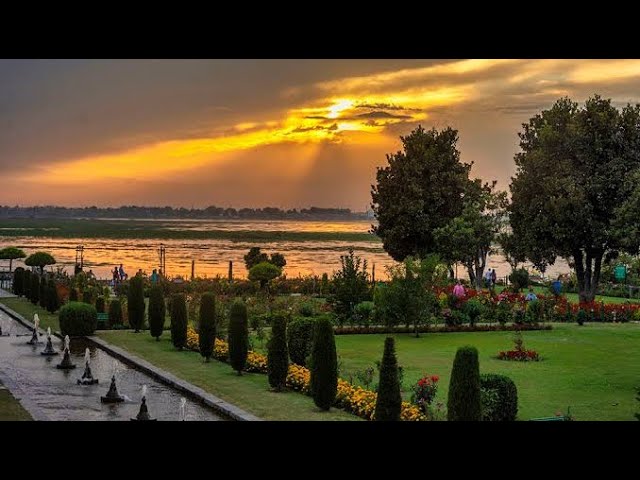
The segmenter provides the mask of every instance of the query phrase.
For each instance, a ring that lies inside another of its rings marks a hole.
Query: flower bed
[[[528,324],[517,324],[503,325],[499,324],[485,325],[469,325],[447,326],[432,327],[428,325],[422,325],[418,327],[418,333],[469,332],[507,331],[526,330],[550,330],[554,327],[548,324]],[[349,326],[347,327],[335,327],[333,332],[337,335],[366,334],[410,333],[415,333],[414,327],[391,327],[383,326],[353,327]]]
[[[368,420],[373,420],[377,393],[351,384],[343,379],[338,379],[338,386],[335,406],[346,410],[358,416]],[[309,394],[310,372],[307,368],[290,363],[286,382],[288,387],[305,394]],[[248,355],[245,370],[249,372],[267,373],[267,356],[251,351]],[[415,406],[408,402],[402,402],[401,415],[401,421],[423,421],[429,419]],[[213,357],[226,363],[228,355],[228,345],[226,341],[216,338],[214,348]],[[199,338],[197,332],[189,325],[187,332],[187,348],[194,351],[199,351]]]
[[[508,351],[501,351],[498,355],[498,359],[502,360],[519,361],[540,361],[539,354],[534,350],[510,350]]]

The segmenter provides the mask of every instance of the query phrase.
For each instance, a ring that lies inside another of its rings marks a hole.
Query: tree
[[[477,348],[470,346],[458,348],[454,361],[449,386],[447,411],[448,421],[478,421],[482,420],[481,392],[478,353]]]
[[[213,355],[217,330],[217,321],[215,303],[215,295],[209,292],[202,295],[201,300],[199,314],[199,350],[202,357],[204,357],[206,362],[209,362],[210,357]]]
[[[248,271],[254,266],[260,263],[269,261],[269,256],[265,253],[261,253],[260,247],[252,247],[249,251],[244,257],[245,264]]]
[[[149,297],[148,320],[151,337],[152,335],[158,341],[163,332],[166,313],[166,309],[163,291],[160,285],[157,284],[152,286]]]
[[[54,313],[60,306],[60,302],[58,296],[56,284],[54,279],[50,279],[47,285],[47,305],[46,307],[49,312]]]
[[[228,353],[231,366],[240,376],[245,367],[248,351],[248,318],[247,309],[245,303],[238,299],[231,306],[229,315],[228,336]]]
[[[25,270],[21,267],[17,267],[14,272],[12,286],[13,293],[19,297],[23,296],[24,292],[24,288]]]
[[[268,352],[267,359],[267,366],[268,380],[270,385],[275,391],[279,392],[284,389],[288,372],[289,360],[289,355],[286,336],[287,322],[287,317],[283,314],[274,314],[271,323],[272,327],[271,336],[267,345]]]
[[[47,291],[47,287],[48,283],[46,278],[43,274],[40,279],[39,292],[39,304],[41,308],[46,309],[47,307],[47,302],[48,298]]]
[[[31,302],[35,305],[39,304],[40,290],[40,284],[39,275],[35,274],[31,275],[30,298]]]
[[[430,253],[438,253],[438,247],[432,232],[438,228],[443,227],[462,213],[464,196],[468,183],[468,177],[472,164],[460,163],[460,153],[456,147],[458,136],[457,130],[447,128],[439,132],[435,128],[427,131],[420,126],[405,137],[400,137],[403,144],[403,151],[387,155],[388,166],[377,169],[377,184],[371,187],[372,208],[379,225],[372,227],[372,231],[382,239],[384,249],[397,261],[402,261],[409,255],[423,257]]]
[[[260,288],[263,289],[267,286],[270,281],[280,276],[282,272],[280,268],[268,262],[262,262],[253,266],[249,271],[248,277],[250,281],[260,281]]]
[[[329,303],[331,303],[338,318],[341,323],[352,316],[354,306],[359,303],[366,300],[371,300],[371,295],[369,282],[369,278],[367,272],[367,260],[362,260],[360,256],[355,256],[352,248],[349,248],[348,255],[340,256],[341,270],[334,272],[332,280],[334,288],[334,294],[329,297]]]
[[[129,324],[135,329],[135,333],[139,333],[144,323],[145,309],[143,277],[136,275],[129,282],[129,287],[127,295],[127,307]]]
[[[462,263],[467,269],[471,283],[478,289],[482,289],[482,282],[487,256],[492,250],[492,246],[501,227],[504,210],[506,203],[506,193],[494,191],[495,183],[482,185],[479,180],[469,182],[464,201],[464,206],[461,214],[451,220],[444,226],[434,230],[433,235],[438,245],[438,249],[449,264],[456,262]]]
[[[30,300],[31,298],[31,276],[34,274],[29,270],[25,270],[23,274],[23,280],[22,284],[23,292],[24,297]]]
[[[517,270],[519,264],[526,262],[526,248],[518,242],[518,238],[511,233],[502,232],[497,235],[496,239],[501,248],[504,257],[513,270]]]
[[[400,390],[400,384],[398,376],[398,365],[395,350],[394,338],[388,336],[385,340],[384,351],[380,368],[379,384],[374,416],[374,420],[379,421],[400,421],[401,407],[402,400]]]
[[[186,344],[187,336],[187,326],[188,318],[186,302],[184,294],[178,293],[172,295],[171,300],[171,336],[172,342],[175,348],[182,350]]]
[[[338,372],[337,369],[337,357],[333,327],[328,318],[321,318],[317,321],[313,339],[310,373],[310,389],[315,405],[323,410],[329,410],[335,401],[337,393]]]
[[[0,250],[0,259],[9,260],[9,272],[13,271],[12,270],[12,264],[13,260],[27,257],[24,251],[16,247],[6,247]]]
[[[509,210],[511,227],[520,244],[525,246],[528,259],[541,270],[554,262],[558,256],[567,258],[575,270],[579,289],[580,301],[593,301],[599,283],[603,257],[610,252],[629,249],[630,245],[622,233],[634,224],[625,224],[624,205],[636,186],[628,180],[640,167],[640,105],[628,105],[621,110],[614,107],[611,102],[596,95],[587,100],[583,108],[568,98],[561,98],[550,108],[530,119],[519,134],[521,151],[514,156],[517,169],[510,185],[512,200]]]
[[[316,323],[315,319],[307,317],[298,317],[289,322],[287,326],[287,345],[291,362],[301,366],[306,366],[307,358],[311,353],[313,342],[313,335]]]
[[[269,261],[272,264],[282,269],[286,266],[286,260],[283,254],[279,253],[273,253],[275,254],[271,254],[271,257]]]
[[[39,251],[33,254],[32,254],[26,258],[25,263],[27,266],[36,267],[40,268],[40,274],[44,274],[44,267],[50,265],[57,263],[53,256],[45,252]]]
[[[122,325],[123,321],[122,308],[121,300],[118,298],[111,300],[109,305],[108,318],[109,326],[111,327],[119,325]]]

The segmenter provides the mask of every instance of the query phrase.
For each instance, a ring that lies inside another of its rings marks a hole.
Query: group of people
[[[126,280],[128,278],[128,274],[125,272],[122,264],[120,264],[119,269],[116,265],[113,270],[112,275],[113,273],[113,282],[114,286],[122,281]]]
[[[492,269],[488,268],[484,275],[484,279],[485,287],[490,288],[494,287],[496,284],[497,278],[497,274],[495,268]]]

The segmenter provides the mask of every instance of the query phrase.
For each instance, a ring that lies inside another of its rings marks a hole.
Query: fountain
[[[143,384],[142,391],[142,399],[140,409],[136,417],[130,420],[132,421],[155,421],[158,419],[153,419],[150,417],[146,403],[146,396],[147,386]]]
[[[83,385],[91,385],[98,384],[99,380],[93,378],[90,366],[90,352],[88,346],[85,350],[85,369],[81,379],[77,379],[77,383]]]
[[[59,354],[53,348],[51,337],[51,330],[49,326],[47,329],[47,341],[45,349],[41,353],[41,355],[51,356]]]
[[[38,334],[39,320],[38,313],[34,314],[34,322],[33,320],[34,325],[31,339],[27,342],[27,344],[34,345],[41,343],[38,339]]]
[[[56,368],[66,370],[75,369],[77,365],[71,363],[70,356],[70,352],[69,348],[70,340],[68,335],[65,335],[64,342],[64,354],[62,362],[56,366]]]
[[[116,382],[115,371],[114,371],[109,389],[106,396],[101,396],[101,403],[117,403],[124,402],[124,397],[119,394],[116,386]]]
[[[180,401],[180,407],[179,420],[182,421],[186,421],[186,398],[182,397]]]

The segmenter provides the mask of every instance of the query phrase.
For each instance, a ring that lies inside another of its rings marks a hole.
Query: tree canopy
[[[30,255],[26,258],[25,263],[28,266],[35,267],[39,267],[41,274],[44,270],[44,267],[48,265],[52,265],[56,263],[56,261],[53,256],[45,252],[40,251]]]
[[[276,278],[282,274],[282,270],[278,267],[270,263],[265,261],[258,264],[252,267],[249,271],[248,277],[250,281],[259,281],[261,288],[265,288],[270,281]]]
[[[6,247],[0,250],[0,259],[9,260],[10,264],[9,270],[12,271],[12,263],[14,259],[25,258],[26,256],[24,251],[16,247]]]

